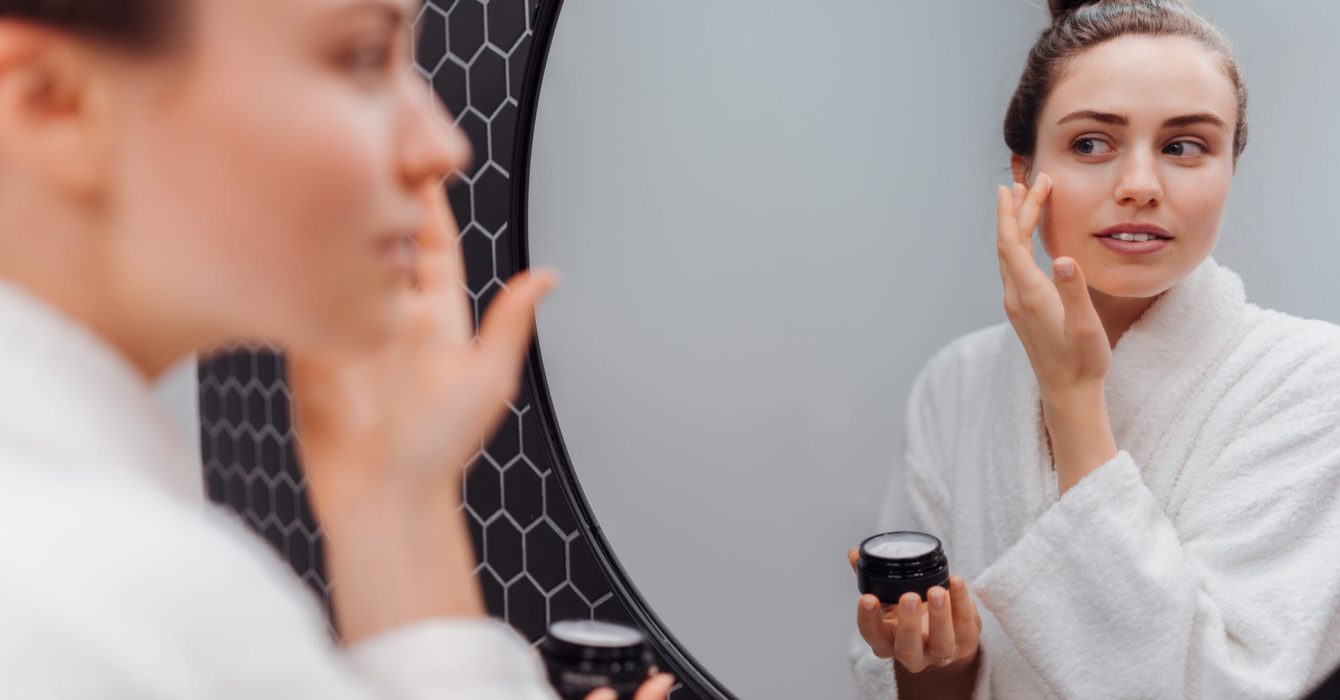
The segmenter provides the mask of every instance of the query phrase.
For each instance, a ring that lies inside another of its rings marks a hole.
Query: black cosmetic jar
[[[948,562],[939,539],[929,534],[913,531],[896,531],[875,535],[864,540],[860,545],[857,566],[858,588],[862,594],[874,594],[884,605],[895,605],[905,592],[916,592],[925,602],[927,590],[931,587],[938,585],[948,590],[949,576]]]
[[[563,700],[583,700],[591,692],[602,687],[609,687],[616,691],[619,700],[631,700],[639,686],[658,671],[641,632],[631,627],[603,621],[579,619],[558,621],[550,625],[547,638],[541,645],[540,650],[548,671],[550,681]]]

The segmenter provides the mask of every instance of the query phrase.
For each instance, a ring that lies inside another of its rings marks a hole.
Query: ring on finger
[[[940,656],[927,652],[927,656],[936,666],[943,667],[949,665],[953,659],[953,651],[948,655],[944,656]]]

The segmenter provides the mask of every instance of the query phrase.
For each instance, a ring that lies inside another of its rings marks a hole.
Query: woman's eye
[[[1172,143],[1165,148],[1165,152],[1177,156],[1188,157],[1202,155],[1208,152],[1207,148],[1201,144],[1194,141],[1187,141],[1185,140]]]
[[[1071,145],[1071,150],[1081,155],[1088,156],[1104,155],[1110,151],[1110,148],[1106,141],[1095,137],[1086,137],[1075,140]],[[1107,147],[1109,150],[1102,150]]]
[[[368,44],[342,52],[339,60],[342,68],[358,74],[380,73],[386,71],[392,62],[392,54],[389,46],[384,44]]]

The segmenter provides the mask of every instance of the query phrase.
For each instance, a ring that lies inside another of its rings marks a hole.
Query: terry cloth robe
[[[1340,660],[1340,327],[1247,304],[1241,277],[1209,257],[1186,278],[1166,292],[1132,325],[1115,346],[1104,390],[1118,453],[1059,497],[1041,412],[1040,388],[1022,344],[1008,321],[967,334],[937,352],[916,377],[908,401],[904,481],[891,484],[880,526],[911,525],[942,538],[952,571],[965,575],[984,621],[975,698],[1295,698],[1323,679]],[[850,656],[860,699],[895,697],[892,661],[878,659],[855,633]]]
[[[199,461],[141,376],[100,337],[13,285],[0,279],[0,697],[30,700],[99,698],[212,700],[426,698],[541,700],[554,698],[535,652],[511,629],[496,619],[429,619],[382,632],[345,649],[334,644],[317,601],[274,551],[230,513],[204,501]]]

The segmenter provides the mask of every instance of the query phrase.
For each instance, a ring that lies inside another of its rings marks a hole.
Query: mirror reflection
[[[994,3],[903,5],[850,0],[834,3],[565,3],[557,25],[538,103],[527,204],[530,263],[561,269],[565,282],[537,316],[540,351],[564,446],[598,523],[630,581],[688,652],[738,697],[937,697],[953,690],[1011,697],[1104,697],[1118,691],[1158,697],[1297,696],[1340,661],[1340,586],[1329,562],[1340,534],[1340,332],[1333,267],[1340,243],[1328,230],[1338,136],[1321,121],[1340,107],[1340,87],[1307,77],[1340,58],[1323,29],[1340,20],[1340,9],[1324,3],[1270,4],[1204,0],[1192,10],[1176,2]],[[899,530],[926,532],[941,541],[953,576],[949,586],[880,601],[857,592],[856,548],[868,535]],[[1041,31],[1068,58],[1020,80]],[[1151,16],[1172,35],[1149,36]],[[1021,83],[1042,99],[1017,98]]]

